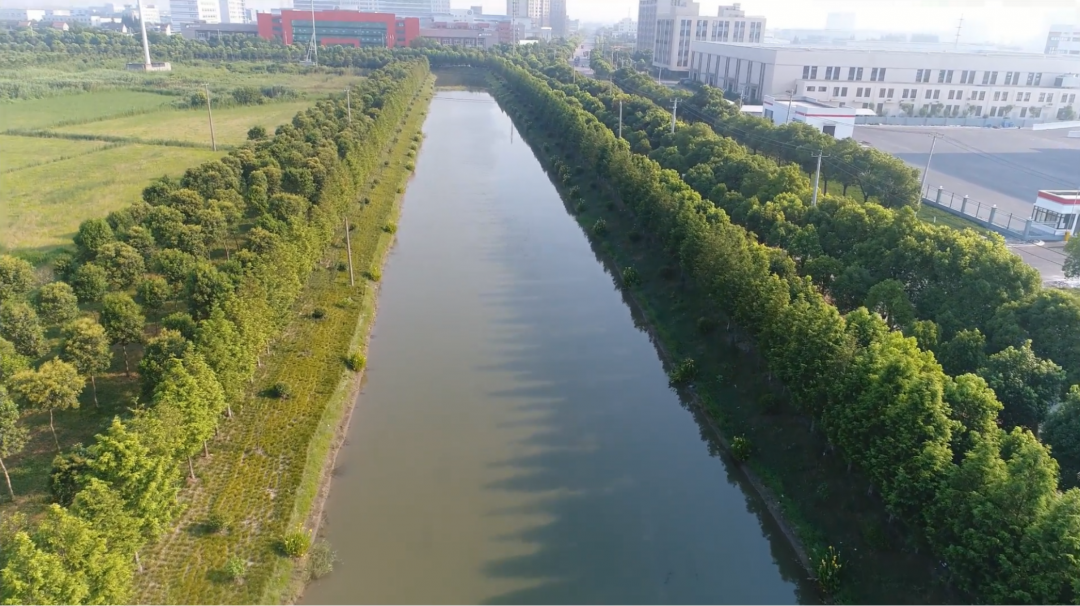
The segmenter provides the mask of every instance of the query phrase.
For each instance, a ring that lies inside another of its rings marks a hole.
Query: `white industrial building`
[[[970,53],[859,50],[836,48],[725,43],[696,41],[692,44],[691,79],[739,94],[750,104],[769,95],[779,98],[808,97],[831,105],[870,109],[880,116],[940,116],[1007,117],[1052,120],[1068,107],[1078,112],[1077,95],[1080,91],[1080,57],[998,52]]]
[[[720,6],[716,16],[700,16],[700,4],[693,0],[639,0],[638,50],[652,50],[654,67],[685,73],[690,69],[691,45],[693,41],[710,41],[760,43],[762,39],[766,21],[764,17],[747,16],[739,3]]]
[[[763,117],[779,125],[794,122],[804,123],[827,135],[840,139],[849,138],[853,136],[857,108],[831,106],[808,97],[776,98],[767,94],[763,101]]]
[[[1045,54],[1052,54],[1080,55],[1080,25],[1055,25],[1051,27],[1047,39]]]

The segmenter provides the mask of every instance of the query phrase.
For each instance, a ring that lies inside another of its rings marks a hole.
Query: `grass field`
[[[55,129],[59,133],[99,136],[133,137],[143,140],[171,140],[200,143],[210,148],[211,140],[206,109],[170,110],[98,121]],[[217,145],[239,145],[245,141],[248,129],[256,125],[262,125],[272,132],[277,125],[289,122],[296,113],[310,106],[310,101],[270,103],[262,105],[229,107],[213,111],[213,123]]]
[[[175,101],[176,96],[126,90],[112,90],[92,93],[12,102],[0,105],[0,130],[45,128],[61,122],[82,121],[106,118],[136,111],[145,111],[166,106]]]
[[[188,168],[221,155],[208,150],[189,148],[137,145],[125,145],[82,155],[74,158],[0,174],[0,241],[6,249],[16,251],[45,249],[69,244],[80,223],[88,218],[105,217],[107,213],[124,207],[136,200],[150,179],[167,174],[178,175]],[[52,139],[26,138],[47,147],[57,141]]]
[[[0,135],[0,173],[11,171],[74,157],[99,150],[109,144],[101,141],[80,141],[60,139],[46,139],[31,137]]]

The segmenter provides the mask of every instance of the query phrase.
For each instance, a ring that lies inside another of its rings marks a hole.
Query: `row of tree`
[[[791,252],[797,273],[810,278],[843,313],[863,305],[883,315],[891,327],[916,337],[923,348],[933,351],[949,374],[977,373],[988,381],[1006,407],[1000,419],[1007,429],[1020,425],[1037,432],[1054,405],[1063,400],[1069,383],[1080,381],[1080,343],[1073,337],[1080,328],[1080,299],[1075,292],[1042,288],[1037,272],[1012,253],[998,235],[983,235],[919,221],[909,208],[891,209],[838,196],[826,196],[816,208],[809,205],[812,196],[808,179],[792,167],[773,163],[718,135],[702,123],[670,130],[670,114],[640,96],[628,96],[604,83],[588,82],[582,89],[565,88],[612,129],[618,124],[618,105],[621,101],[631,147],[650,147],[649,155],[664,167],[677,170],[696,191],[727,211],[733,221],[753,231],[762,241]],[[1075,486],[1080,465],[1075,447],[1053,444],[1063,466],[1062,479]],[[804,125],[791,125],[791,130],[814,130]]]
[[[125,603],[141,547],[167,530],[177,514],[182,466],[194,478],[193,458],[203,452],[221,420],[232,415],[231,403],[240,401],[259,361],[287,320],[306,278],[342,225],[345,211],[357,203],[360,187],[382,161],[382,153],[428,74],[428,61],[415,58],[389,64],[352,88],[352,120],[341,97],[320,102],[268,137],[188,171],[180,180],[160,179],[144,191],[141,201],[102,220],[85,221],[76,236],[74,254],[57,262],[56,274],[64,280],[36,288],[28,265],[12,257],[0,257],[0,379],[9,389],[0,388],[0,454],[10,456],[26,442],[21,419],[28,411],[53,411],[76,406],[85,382],[109,368],[113,346],[124,350],[125,368],[138,368],[143,393],[129,418],[118,418],[88,447],[77,446],[57,457],[51,480],[53,503],[39,522],[12,515],[0,530],[0,598],[3,603]],[[64,325],[59,356],[51,357],[42,335],[44,325]],[[163,308],[184,310],[165,316],[156,335],[146,341],[144,308],[161,315]],[[146,342],[137,364],[127,363],[129,345]]]
[[[1003,406],[984,378],[975,374],[947,375],[934,357],[876,313],[860,306],[843,315],[810,279],[795,272],[797,259],[785,250],[759,243],[754,235],[731,221],[727,213],[699,194],[675,172],[636,152],[586,109],[603,104],[568,87],[553,86],[543,75],[495,58],[489,65],[503,80],[501,100],[518,121],[543,130],[560,143],[556,173],[571,178],[571,166],[587,166],[599,186],[621,200],[634,217],[652,254],[666,254],[710,301],[718,323],[729,317],[753,337],[773,372],[787,386],[797,407],[817,421],[838,451],[869,478],[888,512],[908,525],[944,561],[956,585],[981,601],[1065,603],[1080,599],[1080,490],[1058,490],[1058,465],[1034,435],[1022,426],[1006,432],[995,422]],[[1073,392],[1069,400],[1080,401],[1080,393]]]

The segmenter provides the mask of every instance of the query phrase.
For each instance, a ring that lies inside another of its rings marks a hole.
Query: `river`
[[[406,193],[396,244],[385,266],[365,385],[337,462],[323,530],[340,558],[332,575],[309,586],[304,603],[791,603],[807,598],[803,571],[759,503],[748,495],[670,387],[657,353],[531,151],[487,93],[440,92],[431,104],[415,175]]]

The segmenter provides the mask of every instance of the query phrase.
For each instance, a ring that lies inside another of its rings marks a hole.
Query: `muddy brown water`
[[[657,353],[532,152],[489,94],[456,90],[437,94],[424,125],[425,141],[406,194],[395,245],[386,265],[368,361],[367,380],[338,458],[322,531],[339,555],[334,573],[307,588],[304,603],[791,603],[813,598],[802,570],[759,502],[726,466],[710,436],[670,388]]]

